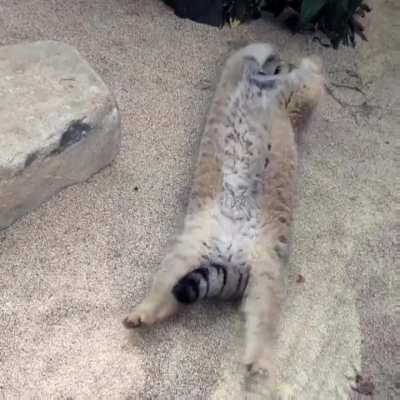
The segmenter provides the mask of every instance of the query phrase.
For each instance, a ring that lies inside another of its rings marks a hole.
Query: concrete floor
[[[326,50],[306,36],[292,36],[276,23],[256,22],[233,29],[220,30],[178,19],[159,0],[97,0],[0,0],[0,45],[45,39],[61,40],[77,47],[115,93],[123,118],[122,151],[113,164],[84,183],[66,190],[0,234],[0,399],[194,399],[241,399],[239,367],[241,322],[237,310],[229,305],[198,305],[185,314],[150,331],[132,334],[124,330],[120,323],[126,312],[143,298],[169,240],[175,232],[184,210],[196,148],[218,70],[226,55],[239,44],[257,40],[273,42],[286,57],[315,53],[320,54],[326,64],[328,92],[302,144],[297,208],[287,304],[280,329],[278,368],[284,392],[293,391],[295,400],[370,399],[349,388],[356,373],[374,384],[374,400],[400,399],[399,338],[399,275],[397,266],[399,221],[395,205],[399,191],[395,159],[400,123],[400,6],[396,0],[376,0],[368,34],[369,41],[354,49]],[[297,283],[298,273],[304,277],[304,282]]]

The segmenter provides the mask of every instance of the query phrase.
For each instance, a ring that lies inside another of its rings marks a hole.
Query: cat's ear
[[[255,57],[249,56],[245,56],[243,60],[243,64],[242,77],[247,80],[248,80],[253,76],[259,72],[261,67]]]
[[[282,73],[285,63],[283,62],[278,54],[273,53],[268,57],[266,59],[261,68],[261,71],[266,75],[277,75]]]

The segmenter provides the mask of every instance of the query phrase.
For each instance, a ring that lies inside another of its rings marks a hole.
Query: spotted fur
[[[319,100],[323,85],[320,64],[308,57],[295,66],[283,63],[271,45],[259,43],[247,46],[235,53],[227,60],[214,96],[204,130],[188,208],[183,229],[164,259],[149,296],[125,319],[125,326],[132,328],[157,322],[173,314],[186,305],[205,298],[216,297],[227,299],[242,297],[246,323],[244,362],[250,372],[271,371],[271,364],[274,332],[283,295],[282,272],[288,257],[293,203],[293,186],[297,162],[297,153],[295,135]]]

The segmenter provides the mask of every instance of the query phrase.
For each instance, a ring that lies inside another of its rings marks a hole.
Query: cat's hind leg
[[[136,328],[142,326],[148,326],[161,321],[175,314],[183,306],[177,300],[173,292],[173,288],[182,277],[201,265],[202,261],[207,254],[208,249],[207,246],[208,233],[206,221],[201,219],[196,223],[192,223],[189,229],[183,232],[176,241],[172,248],[163,260],[159,271],[157,272],[149,293],[142,303],[135,307],[124,320],[123,323],[126,328]]]
[[[255,246],[254,252],[250,259],[251,266],[250,279],[246,295],[244,301],[243,309],[245,316],[245,340],[244,363],[248,372],[248,379],[253,382],[252,386],[255,391],[257,386],[257,381],[274,381],[274,369],[273,365],[274,355],[274,351],[275,331],[279,316],[283,294],[282,270],[282,261],[273,250],[269,251],[264,246]]]
[[[142,302],[131,311],[123,321],[123,324],[126,328],[131,329],[138,328],[142,326],[149,326],[155,323],[163,320],[175,314],[179,310],[179,305],[170,291],[163,289],[159,291],[157,285],[154,285],[150,292],[143,302]]]

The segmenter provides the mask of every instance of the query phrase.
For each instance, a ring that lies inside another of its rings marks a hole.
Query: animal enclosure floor
[[[121,399],[240,400],[239,371],[241,323],[237,309],[228,305],[201,305],[151,330],[138,333],[127,332],[120,324],[128,310],[143,298],[169,240],[179,227],[186,200],[201,130],[220,65],[235,47],[253,41],[269,41],[279,48],[285,58],[317,53],[324,59],[328,91],[302,142],[288,295],[280,330],[277,365],[283,390],[301,400],[362,399],[387,400],[400,399],[400,377],[395,355],[399,344],[397,304],[396,235],[400,227],[395,214],[396,193],[395,143],[398,139],[400,119],[400,26],[400,10],[397,0],[375,1],[367,41],[356,48],[325,49],[305,35],[293,36],[275,22],[258,21],[231,29],[218,29],[178,18],[159,0],[0,0],[0,45],[48,39],[60,40],[77,47],[115,94],[122,114],[122,147],[115,162],[85,183],[68,188],[0,234],[0,399]]]

